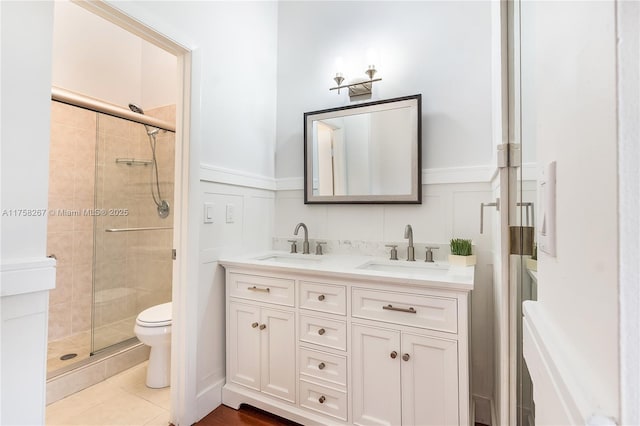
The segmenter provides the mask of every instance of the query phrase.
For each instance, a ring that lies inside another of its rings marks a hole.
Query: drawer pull
[[[409,361],[410,357],[410,355],[406,353],[402,356],[402,359],[405,361]]]
[[[325,299],[325,295],[321,294],[323,295],[319,295],[317,299],[320,301],[324,301]]]
[[[322,404],[326,401],[326,400],[325,396],[321,396],[318,400],[319,403]]]
[[[382,307],[383,310],[389,310],[401,312],[412,313],[414,314],[418,312],[412,307],[406,308],[401,308],[395,307],[390,304],[389,304]]]
[[[397,356],[398,355],[396,351],[392,351],[390,354],[390,357],[393,359],[395,359]]]
[[[265,292],[268,293],[270,292],[270,288],[259,288],[255,286],[250,287],[246,288],[251,291]]]
[[[257,322],[255,322],[251,324],[251,327],[254,328],[258,327],[259,323]]]
[[[318,334],[320,335],[324,335],[326,331],[324,330],[326,329],[322,328],[318,330]]]
[[[266,324],[261,324],[259,327],[260,330],[264,330],[266,328]]]
[[[325,363],[321,362],[318,366],[319,370],[323,370],[325,367]]]

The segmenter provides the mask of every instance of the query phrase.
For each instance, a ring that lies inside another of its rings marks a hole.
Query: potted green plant
[[[451,239],[450,244],[450,249],[451,253],[449,256],[449,261],[450,265],[457,266],[471,266],[476,264],[476,256],[472,254],[472,241],[467,239]]]

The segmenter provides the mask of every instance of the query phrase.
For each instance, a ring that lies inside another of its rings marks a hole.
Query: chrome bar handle
[[[251,286],[253,287],[247,287],[248,290],[253,291],[264,292],[268,293],[270,292],[270,288],[259,288],[255,286]]]
[[[401,308],[395,307],[390,304],[389,304],[382,307],[383,310],[389,310],[401,312],[412,313],[414,314],[418,312],[412,307],[406,308]]]
[[[481,203],[480,210],[480,234],[483,234],[483,228],[484,218],[483,220],[484,212],[484,208],[487,207],[496,207],[496,211],[500,211],[500,199],[496,197],[496,201],[491,203]]]

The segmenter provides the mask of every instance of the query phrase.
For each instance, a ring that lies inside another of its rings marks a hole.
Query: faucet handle
[[[295,240],[286,240],[291,243],[290,253],[297,253],[297,245],[296,247],[297,240],[293,239]]]
[[[397,245],[395,244],[388,244],[390,245],[385,245],[385,247],[389,247],[391,248],[390,255],[390,260],[398,260],[397,253]]]
[[[440,248],[438,247],[428,247],[427,245],[426,249],[426,253],[425,262],[430,262],[430,263],[434,262],[433,258],[433,254],[432,250],[436,250]]]
[[[318,255],[322,255],[323,253],[322,245],[327,243],[325,242],[317,241],[316,244],[316,249],[315,254]]]

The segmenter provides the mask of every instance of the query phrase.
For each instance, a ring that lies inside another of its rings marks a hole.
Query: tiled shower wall
[[[173,213],[166,219],[159,219],[150,191],[152,166],[131,166],[115,163],[116,158],[152,159],[148,136],[143,125],[52,101],[52,120],[50,166],[49,209],[59,214],[48,216],[48,254],[55,254],[58,260],[56,287],[50,296],[49,340],[56,340],[88,330],[91,326],[93,293],[92,282],[95,278],[95,336],[97,348],[109,345],[133,336],[133,322],[138,313],[147,307],[171,300],[171,262],[172,230],[114,233],[105,233],[105,228],[170,227],[173,222]],[[173,208],[174,133],[160,131],[157,137],[156,153],[162,195]],[[175,105],[148,110],[149,115],[168,121],[175,121]],[[94,218],[82,210],[95,208],[105,208],[108,214],[96,216],[95,250],[96,256],[94,270]]]
[[[57,102],[52,102],[49,186],[49,212],[47,230],[47,254],[57,256],[56,288],[50,292],[49,325],[48,332],[49,340],[55,340],[90,329],[91,324],[92,283],[93,217],[75,213],[93,208],[94,196],[96,131],[96,113]]]
[[[100,114],[98,118],[99,145],[97,163],[96,208],[128,213],[121,215],[108,215],[97,217],[96,230],[95,306],[96,346],[100,348],[133,336],[133,327],[136,315],[148,307],[171,300],[171,288],[172,268],[171,254],[173,231],[161,230],[130,232],[104,232],[105,229],[139,228],[146,227],[171,227],[173,223],[173,187],[175,138],[173,133],[161,131],[156,136],[156,157],[158,164],[161,195],[170,203],[171,212],[167,218],[159,218],[151,193],[151,186],[155,176],[151,166],[119,164],[115,160],[126,158],[147,161],[152,161],[152,152],[145,126]],[[159,118],[173,120],[176,108],[169,106],[148,111],[149,115]],[[105,330],[104,326],[123,320],[121,330]]]

